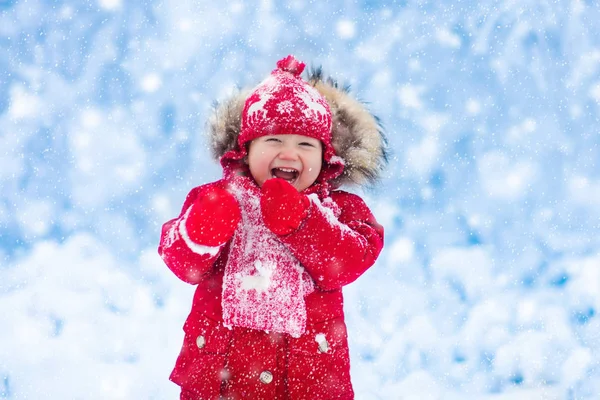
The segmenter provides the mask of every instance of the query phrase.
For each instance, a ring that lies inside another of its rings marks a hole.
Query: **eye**
[[[305,147],[310,147],[312,148],[317,147],[315,145],[309,142],[302,142],[300,143],[299,144],[299,145]]]
[[[271,137],[270,138],[266,138],[265,142],[281,142],[281,140],[277,138]]]

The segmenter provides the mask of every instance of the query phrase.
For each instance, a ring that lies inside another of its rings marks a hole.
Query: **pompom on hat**
[[[241,117],[240,133],[237,139],[237,149],[230,150],[221,157],[221,164],[225,167],[231,166],[232,162],[242,160],[247,154],[246,146],[250,141],[266,135],[289,134],[295,134],[307,136],[320,140],[323,145],[323,157],[324,163],[318,181],[328,181],[340,175],[344,167],[343,161],[336,154],[332,144],[332,114],[328,102],[322,94],[300,76],[305,67],[304,63],[290,55],[277,62],[277,68],[263,81],[251,91],[245,101]]]

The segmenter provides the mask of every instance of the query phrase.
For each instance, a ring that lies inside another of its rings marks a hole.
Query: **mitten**
[[[189,238],[194,242],[198,244],[212,247],[221,245],[229,240],[232,236],[241,218],[241,214],[239,206],[235,198],[227,191],[215,186],[211,186],[206,189],[201,191],[193,204],[185,221],[185,225]]]
[[[266,181],[262,184],[261,211],[265,225],[273,232],[278,235],[286,235],[296,230],[307,216],[310,205],[310,201],[306,195],[299,193],[295,187],[283,179],[279,178],[274,178]]]

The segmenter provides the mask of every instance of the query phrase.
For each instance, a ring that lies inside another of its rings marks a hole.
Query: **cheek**
[[[270,174],[269,163],[267,159],[259,152],[258,152],[253,155],[255,156],[250,156],[248,161],[250,172],[255,181],[260,185],[266,180],[270,178]]]
[[[316,164],[312,164],[308,169],[307,171],[309,175],[315,175],[319,170],[320,172],[320,166]]]
[[[307,171],[307,175],[311,180],[315,180],[318,176],[320,173],[322,167],[322,163],[320,159],[314,159],[309,163]]]

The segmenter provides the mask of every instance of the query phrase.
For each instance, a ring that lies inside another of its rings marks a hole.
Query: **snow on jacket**
[[[353,399],[346,328],[344,321],[342,287],[354,281],[373,265],[383,246],[383,229],[359,196],[340,190],[329,190],[330,185],[337,187],[346,184],[368,184],[376,181],[386,161],[386,144],[377,120],[358,102],[352,98],[332,80],[324,80],[318,69],[308,79],[328,99],[333,117],[332,139],[336,154],[345,161],[344,173],[333,180],[314,185],[306,191],[312,193],[308,216],[296,231],[279,238],[312,278],[315,288],[306,298],[306,331],[298,339],[286,334],[261,331],[238,327],[226,328],[223,324],[222,296],[224,269],[228,259],[230,242],[218,248],[198,246],[186,239],[179,228],[202,187],[212,184],[231,191],[231,177],[192,189],[185,200],[180,215],[164,224],[158,252],[169,268],[183,281],[197,285],[191,311],[184,325],[184,343],[170,378],[182,388],[182,398],[197,399]],[[213,154],[217,159],[236,146],[245,94],[239,93],[216,108],[210,129]],[[323,204],[333,202],[339,210],[337,218]],[[224,163],[228,169],[236,167]]]

